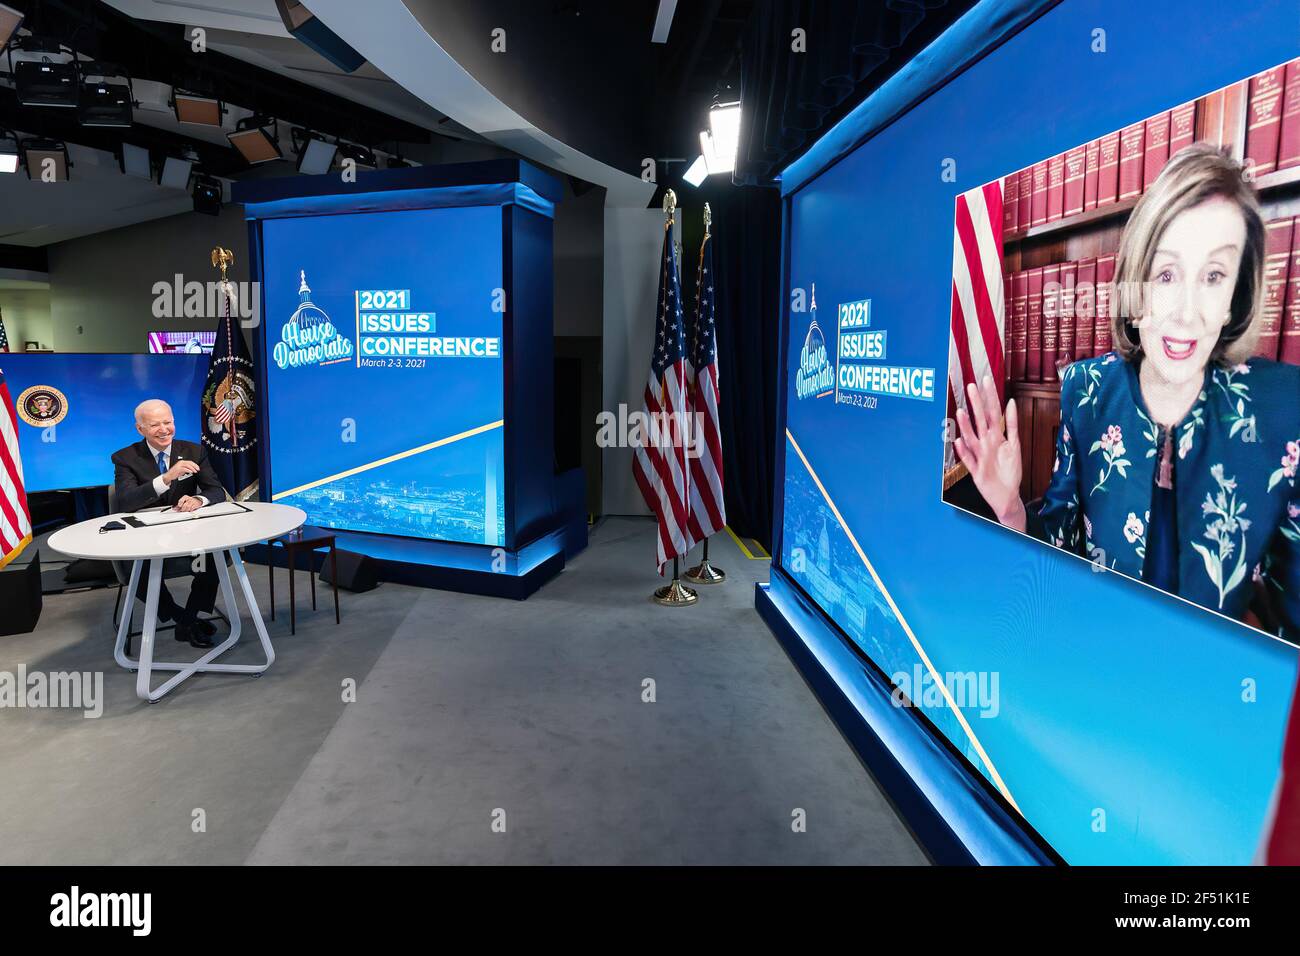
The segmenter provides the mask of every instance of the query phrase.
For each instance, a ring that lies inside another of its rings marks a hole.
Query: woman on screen
[[[1111,323],[1115,352],[1069,365],[1061,374],[1061,421],[1051,484],[1040,504],[1028,509],[1019,496],[1022,465],[1015,401],[1008,401],[1003,432],[996,389],[991,379],[968,389],[968,409],[959,411],[956,450],[998,521],[1235,619],[1245,620],[1257,585],[1269,596],[1264,603],[1288,639],[1300,639],[1300,367],[1253,357],[1263,296],[1264,227],[1258,202],[1239,165],[1214,147],[1197,143],[1174,156],[1134,209],[1123,233],[1117,259]]]

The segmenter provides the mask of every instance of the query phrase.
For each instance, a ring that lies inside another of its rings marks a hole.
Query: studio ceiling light
[[[130,79],[122,68],[111,64],[91,62],[79,64],[79,72],[82,79],[78,105],[78,119],[81,126],[123,128],[130,127],[133,122],[133,98]],[[110,78],[126,79],[125,83],[109,83]]]
[[[36,107],[76,108],[78,89],[78,77],[75,65],[70,62],[58,62],[47,57],[40,59],[24,59],[13,64],[13,77],[18,101],[21,106]]]
[[[224,110],[220,100],[214,98],[187,92],[178,89],[173,91],[173,107],[177,120],[182,123],[220,127],[222,124],[222,117]]]
[[[29,139],[20,144],[29,179],[45,182],[66,182],[69,178],[70,163],[66,144],[60,141],[40,139]]]
[[[193,207],[195,212],[216,216],[220,214],[223,200],[223,185],[220,180],[210,176],[199,174],[195,179],[193,194]]]
[[[688,168],[683,175],[683,180],[693,187],[698,187],[704,180],[707,176],[709,171],[704,155],[700,155],[695,160]]]
[[[228,134],[228,140],[251,166],[284,158],[278,144],[276,121],[270,117],[255,115],[239,121],[235,132]]]
[[[121,144],[120,163],[123,174],[139,178],[149,180],[153,178],[150,151],[146,148],[125,142]]]
[[[700,132],[701,150],[707,166],[708,174],[730,173],[734,169],[739,143],[741,107],[739,102],[715,103],[709,113],[710,130]]]
[[[159,179],[160,183],[164,187],[183,190],[188,189],[190,177],[196,158],[192,156],[179,157],[169,156],[164,160]]]
[[[304,129],[295,127],[290,131],[294,150],[297,155],[297,169],[300,174],[317,175],[327,173],[332,167],[337,150],[337,145]]]
[[[16,135],[8,131],[0,130],[0,173],[15,174],[19,164],[19,147]]]
[[[350,160],[355,163],[356,168],[360,170],[372,171],[378,169],[378,161],[373,151],[366,147],[355,144],[339,144],[338,149],[338,155],[341,162]]]

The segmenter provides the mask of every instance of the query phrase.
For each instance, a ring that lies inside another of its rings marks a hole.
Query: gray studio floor
[[[641,519],[609,519],[597,529],[586,552],[525,603],[384,584],[368,594],[343,594],[343,623],[337,627],[325,600],[313,615],[301,589],[298,634],[290,637],[286,612],[268,626],[279,657],[263,678],[200,674],[155,706],[134,698],[134,679],[111,663],[113,591],[51,596],[35,633],[0,639],[0,670],[104,671],[104,716],[86,720],[79,711],[0,709],[0,864],[471,864],[921,864],[926,858],[753,609],[753,583],[767,578],[767,562],[747,559],[726,535],[715,538],[714,559],[731,577],[687,610],[651,605],[653,524]],[[158,654],[175,657],[196,652],[164,635]],[[266,568],[249,566],[265,608]],[[806,811],[806,832],[791,831],[795,808]],[[356,702],[342,701],[345,679],[356,680]],[[642,702],[644,679],[655,681],[655,703]],[[256,659],[246,640],[228,659]],[[287,612],[285,580],[280,570],[279,608]]]

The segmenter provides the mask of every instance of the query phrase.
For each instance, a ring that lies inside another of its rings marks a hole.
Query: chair
[[[123,561],[111,562],[118,584],[118,588],[112,618],[114,633],[119,625],[123,593],[130,582],[132,563]],[[191,575],[190,559],[185,557],[165,558],[162,576],[163,581]],[[109,514],[116,514],[115,485],[107,485]],[[142,634],[142,630],[128,630],[125,646],[125,653],[129,655],[132,651],[132,637]],[[229,624],[229,620],[220,609],[214,609],[213,616],[200,616],[200,620],[214,620],[219,619]],[[166,625],[158,624],[155,628],[156,633],[175,629],[175,622]],[[134,600],[134,595],[128,595],[128,602]]]

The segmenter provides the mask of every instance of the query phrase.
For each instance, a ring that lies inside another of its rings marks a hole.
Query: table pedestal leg
[[[153,643],[164,559],[153,559],[150,563],[148,592],[139,660],[132,660],[123,653],[126,631],[120,626],[115,656],[119,664],[129,669],[138,668],[137,695],[140,699],[156,702],[194,673],[235,673],[256,675],[265,671],[274,661],[275,655],[243,563],[236,549],[214,553],[223,602],[231,628],[229,637],[193,662],[158,662],[153,660]],[[228,554],[267,661],[262,664],[215,664],[216,659],[236,644],[242,632],[242,617],[236,603],[236,595],[225,560]],[[177,672],[157,688],[151,688],[152,673],[156,670]],[[137,561],[132,572],[131,587],[136,587],[142,562]],[[129,614],[124,613],[125,625],[129,627]]]

